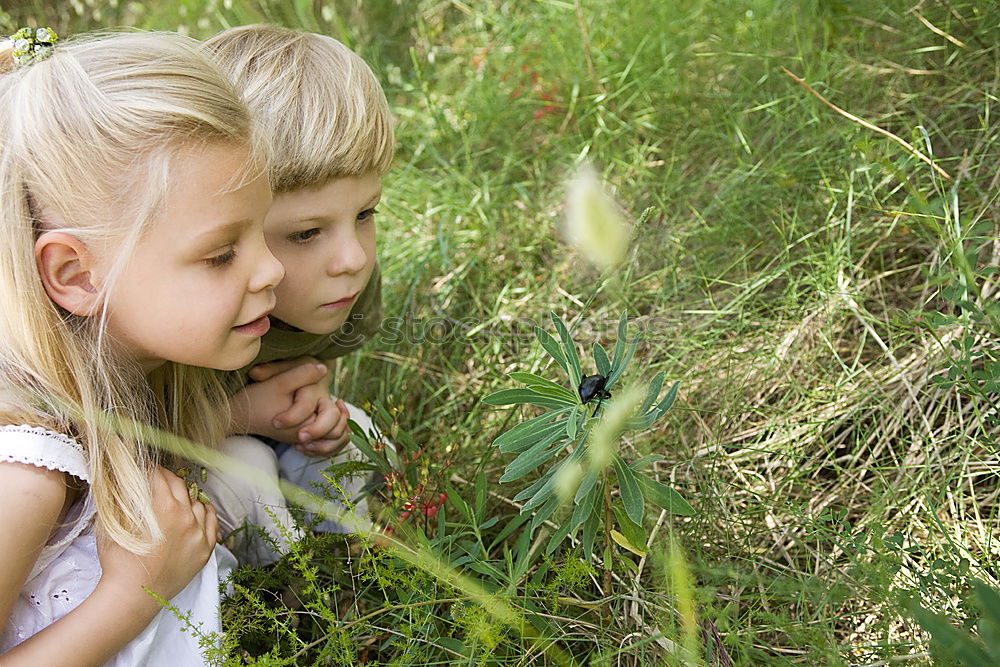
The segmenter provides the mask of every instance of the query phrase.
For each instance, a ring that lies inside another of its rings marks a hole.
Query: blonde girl
[[[43,60],[51,35],[39,32],[0,49],[0,608],[0,662],[6,667],[49,665],[201,665],[198,639],[149,593],[167,599],[204,633],[218,629],[218,579],[217,522],[213,508],[191,500],[182,480],[159,466],[159,457],[139,434],[150,424],[203,443],[217,442],[227,418],[224,393],[205,368],[241,368],[256,356],[283,269],[265,246],[261,222],[272,199],[247,112],[232,89],[195,45],[177,36],[138,34],[91,36],[55,45]]]

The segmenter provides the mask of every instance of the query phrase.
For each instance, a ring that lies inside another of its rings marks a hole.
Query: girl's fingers
[[[189,506],[191,502],[188,489],[183,480],[172,472],[164,468],[160,467],[158,470],[159,474],[158,477],[162,480],[170,494],[178,502],[185,506]]]
[[[200,529],[204,532],[206,524],[206,516],[207,514],[206,505],[199,501],[193,501],[191,504],[191,510]]]
[[[219,525],[216,511],[213,505],[209,504],[204,506],[205,508],[205,522],[204,527],[206,536],[213,544],[219,541]]]

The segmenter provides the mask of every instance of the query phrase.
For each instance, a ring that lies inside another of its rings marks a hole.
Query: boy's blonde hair
[[[0,423],[25,423],[74,435],[85,447],[100,532],[131,551],[142,553],[161,536],[150,501],[148,473],[158,456],[142,438],[143,426],[154,425],[202,443],[219,442],[227,416],[225,394],[212,372],[167,363],[148,381],[133,361],[117,358],[104,334],[107,312],[85,318],[65,312],[48,298],[34,261],[34,242],[43,231],[60,230],[75,236],[100,257],[111,257],[112,279],[101,287],[104,303],[137,240],[162,211],[174,156],[207,143],[222,142],[250,149],[247,177],[263,165],[249,115],[235,90],[195,41],[168,34],[125,33],[87,36],[58,44],[49,58],[14,68],[10,46],[0,46],[0,349]]]
[[[275,194],[321,185],[333,179],[370,173],[385,174],[391,164],[394,144],[392,120],[385,94],[370,67],[356,54],[339,41],[330,37],[268,25],[251,25],[226,30],[207,41],[205,45],[216,53],[219,63],[234,83],[260,126],[271,155],[270,180]]]

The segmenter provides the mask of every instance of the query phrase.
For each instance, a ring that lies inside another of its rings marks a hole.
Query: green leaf
[[[575,400],[578,394],[570,390],[555,382],[534,374],[522,372],[513,372],[508,374],[513,380],[526,384],[530,389],[544,393],[540,389],[547,389],[550,391],[565,395]]]
[[[564,401],[565,404],[580,404],[580,399],[578,394],[570,391],[562,387],[554,387],[538,385],[534,385],[529,389],[543,396],[547,396],[557,400]]]
[[[472,510],[466,502],[454,488],[448,485],[447,490],[448,491],[447,502],[457,508],[470,525],[476,525],[476,521]]]
[[[529,519],[529,516],[525,514],[523,515],[519,514],[512,517],[489,546],[488,551],[491,551],[505,539],[515,532],[519,528]]]
[[[651,382],[645,399],[638,411],[639,414],[644,414],[650,409],[658,396],[662,386],[665,376],[665,371],[661,371],[656,374]]]
[[[565,372],[572,378],[566,358],[558,342],[547,332],[539,327],[535,327],[535,334],[542,346]]]
[[[621,314],[617,328],[617,336],[615,346],[614,354],[609,375],[615,372],[620,367],[627,339],[627,310],[623,310]]]
[[[557,434],[550,440],[543,440],[521,454],[505,468],[505,472],[498,481],[502,484],[520,479],[537,468],[544,463],[552,458],[566,447],[569,441],[566,440],[549,449],[545,449],[550,444],[560,438],[561,434]]]
[[[606,389],[610,389],[621,376],[631,361],[641,336],[637,334],[631,340],[620,364],[616,361],[615,368],[611,373],[606,384]]]
[[[984,618],[990,618],[1000,623],[1000,594],[997,590],[978,580],[974,581],[975,596],[980,607],[984,613]]]
[[[350,441],[354,446],[372,462],[378,465],[382,472],[388,472],[393,469],[384,455],[376,452],[371,446],[367,436],[359,425],[352,420],[349,420],[348,425],[351,431]]]
[[[533,517],[530,527],[530,531],[534,532],[536,528],[549,518],[559,506],[560,502],[558,497],[553,497],[540,507]]]
[[[910,610],[911,614],[925,630],[931,634],[933,642],[944,655],[950,658],[958,660],[965,665],[970,666],[988,665],[992,663],[986,653],[973,639],[970,633],[964,632],[953,626],[944,618],[915,605]]]
[[[657,415],[656,411],[654,410],[643,415],[632,417],[626,420],[623,426],[623,430],[644,430],[650,427]]]
[[[553,535],[546,549],[546,554],[551,554],[559,544],[563,542],[566,538],[575,535],[582,523],[589,517],[593,510],[596,494],[591,493],[586,496],[581,504],[577,505],[568,520],[564,521],[560,527]]]
[[[520,502],[533,497],[547,482],[551,480],[554,475],[554,469],[547,472],[540,478],[514,496],[513,501],[516,502]]]
[[[562,348],[568,365],[568,370],[573,387],[579,387],[582,377],[582,373],[578,354],[574,343],[565,325],[559,317],[554,313],[549,314],[557,330],[562,344]]]
[[[591,470],[587,470],[574,498],[574,503],[578,506],[581,502],[581,500],[585,498],[595,486],[599,476],[597,471]]]
[[[576,405],[568,415],[566,426],[566,431],[570,439],[574,439],[577,437],[578,429],[578,421],[580,406]]]
[[[599,505],[596,504],[589,517],[585,520],[581,542],[585,559],[589,561],[593,555],[593,547],[597,531],[601,521]],[[599,495],[603,495],[603,490],[599,490]]]
[[[617,522],[622,534],[627,538],[629,542],[642,550],[645,550],[646,538],[645,532],[641,526],[635,523],[629,518],[621,507],[613,504],[612,509],[615,515]]]
[[[541,394],[530,389],[523,389],[519,388],[501,390],[488,395],[483,399],[483,403],[494,406],[503,406],[519,404],[529,404],[551,409],[555,409],[575,404],[571,401]]]
[[[508,453],[523,451],[539,440],[545,437],[552,431],[565,430],[567,425],[565,421],[559,421],[554,418],[574,408],[565,407],[558,410],[553,411],[519,424],[499,436],[493,441],[492,446],[499,448],[501,452]]]
[[[451,637],[437,637],[436,640],[439,645],[455,654],[465,657],[470,654],[466,645],[461,640]]]
[[[675,381],[664,397],[657,406],[655,410],[657,414],[657,419],[672,407],[676,397],[679,387],[680,381]]]
[[[555,475],[556,469],[549,471],[552,473],[528,499],[522,507],[521,512],[524,513],[529,512],[539,506],[544,502],[550,499],[555,493]]]
[[[664,459],[663,455],[655,454],[649,454],[629,463],[629,466],[632,470],[637,472],[650,464]]]
[[[587,492],[580,502],[575,508],[569,520],[569,524],[571,524],[571,534],[575,533],[578,528],[590,515],[597,505],[601,490],[592,486]]]
[[[977,626],[977,630],[986,647],[986,649],[991,655],[992,664],[996,664],[1000,659],[1000,593],[983,582],[977,580],[973,582],[975,593],[975,598],[982,614]]]
[[[672,385],[670,389],[658,405],[650,411],[628,419],[624,425],[624,430],[644,430],[648,428],[668,410],[674,402],[679,385],[679,380]]]
[[[627,516],[636,524],[641,524],[644,513],[644,501],[642,491],[636,478],[636,474],[628,467],[620,457],[616,455],[613,461],[614,470],[619,484],[619,488]]]
[[[557,473],[564,465],[578,461],[585,448],[581,447],[577,447],[573,452],[564,458],[550,469],[543,477],[545,481],[525,504],[521,509],[521,513],[529,511],[538,506],[552,496],[555,492],[556,488],[555,484],[558,477]],[[517,503],[519,498],[528,498],[520,493],[513,499]]]
[[[487,493],[486,477],[484,472],[481,469],[476,475],[474,490],[475,494],[474,499],[474,510],[477,523],[483,523]]]
[[[673,514],[685,516],[695,515],[694,509],[680,494],[673,489],[653,479],[641,474],[637,474],[636,478],[646,498],[653,504]]]
[[[597,370],[598,373],[605,376],[608,376],[611,370],[611,363],[605,350],[599,342],[595,342],[593,345],[593,355]]]
[[[611,530],[611,537],[616,544],[641,557],[645,557],[646,553],[642,548],[634,545],[621,533],[615,530]]]
[[[550,438],[555,434],[564,433],[566,425],[564,421],[545,425],[545,427],[534,431],[521,437],[512,437],[507,439],[500,445],[499,450],[503,453],[507,454],[514,453],[519,453],[529,449],[537,443]]]

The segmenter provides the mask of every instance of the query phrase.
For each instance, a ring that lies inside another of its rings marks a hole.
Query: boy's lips
[[[353,294],[336,301],[323,304],[322,308],[327,309],[335,309],[347,307],[353,304],[360,292],[356,292]]]

